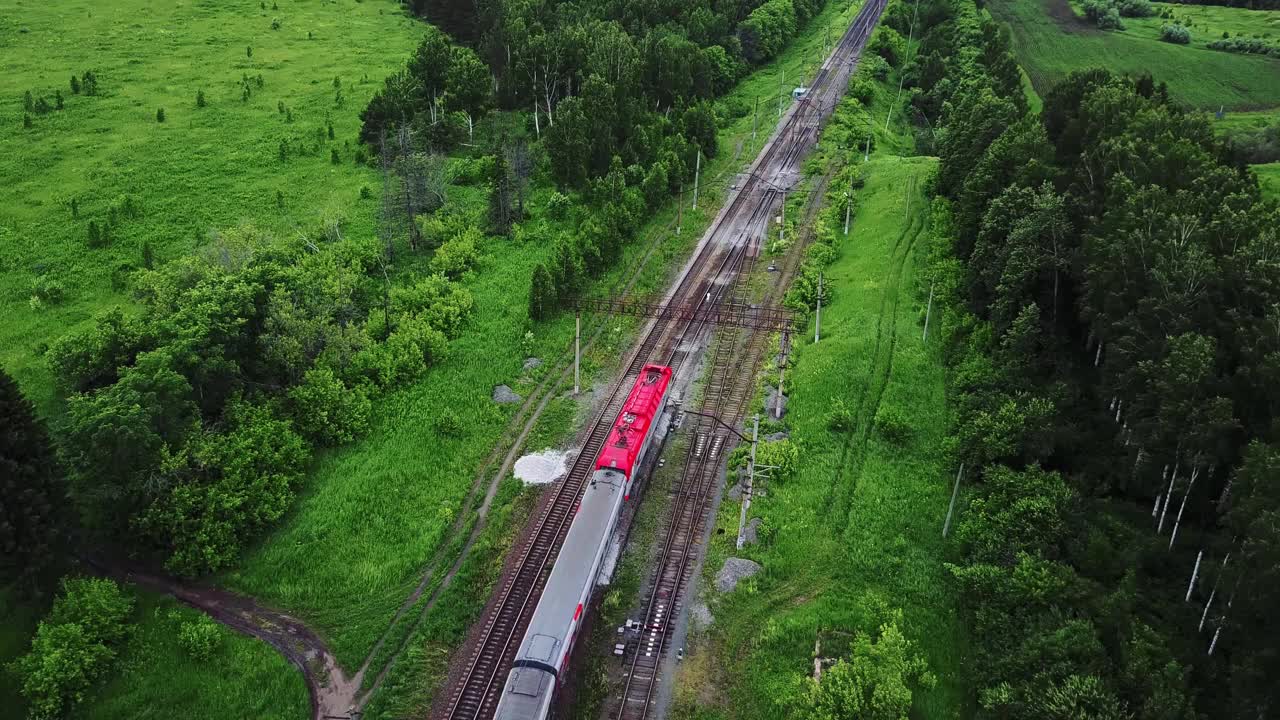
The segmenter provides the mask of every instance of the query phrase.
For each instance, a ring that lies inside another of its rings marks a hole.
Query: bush
[[[65,298],[65,286],[59,281],[46,275],[40,275],[32,282],[32,289],[33,297],[37,298],[42,304],[52,305],[60,303]]]
[[[207,103],[203,90],[198,90],[196,96],[196,105],[199,109],[205,107]]]
[[[463,424],[456,412],[448,408],[442,408],[436,415],[433,421],[433,429],[436,434],[442,437],[451,438],[459,437],[462,433],[463,429]]]
[[[330,368],[317,367],[306,372],[301,383],[290,389],[288,394],[292,404],[294,421],[299,430],[312,442],[323,445],[334,445],[352,440],[367,430],[373,406],[364,387],[347,388]]]
[[[853,414],[842,399],[833,399],[832,403],[832,407],[827,416],[826,424],[829,430],[833,432],[840,433],[850,432],[854,429],[855,423]]]
[[[165,112],[163,108],[158,108],[156,112],[156,120],[159,124],[165,122]]]
[[[1272,45],[1260,39],[1237,37],[1232,39],[1216,40],[1208,44],[1209,49],[1235,53],[1267,55],[1280,58],[1280,45]]]
[[[64,581],[62,594],[55,602],[48,616],[39,624],[29,652],[9,666],[19,676],[21,693],[30,703],[27,717],[38,720],[63,717],[83,701],[94,683],[107,674],[116,655],[116,647],[129,631],[125,622],[133,607],[133,599],[127,595],[110,579],[81,578]]]
[[[1176,24],[1164,24],[1161,29],[1161,40],[1171,43],[1178,44],[1189,44],[1191,39],[1190,32],[1184,25]]]
[[[883,439],[896,445],[902,445],[910,438],[912,431],[910,424],[904,415],[894,407],[882,406],[877,411],[874,421],[874,427]]]
[[[480,232],[473,227],[466,230],[440,245],[431,261],[430,268],[433,273],[438,273],[452,279],[457,278],[472,268],[479,256],[478,243],[481,238]]]
[[[848,90],[848,95],[864,105],[869,105],[874,101],[876,94],[876,83],[869,77],[858,75],[850,83]]]
[[[547,216],[552,219],[561,220],[566,218],[572,206],[572,202],[569,197],[555,190],[547,201],[546,210]]]
[[[187,655],[198,662],[204,662],[211,658],[217,648],[220,639],[219,635],[220,631],[216,622],[206,615],[202,614],[194,620],[182,623],[177,636],[178,644]]]

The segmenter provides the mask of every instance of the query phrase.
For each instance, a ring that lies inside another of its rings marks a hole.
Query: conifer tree
[[[535,320],[540,320],[549,316],[554,310],[556,299],[556,290],[550,273],[544,264],[539,264],[532,275],[529,299],[529,317]]]
[[[32,404],[22,394],[16,382],[0,368],[0,577],[7,579],[32,580],[52,561],[69,510],[65,502],[66,488],[65,479],[43,424],[36,416]]]
[[[491,178],[491,189],[489,197],[489,218],[491,231],[496,234],[506,235],[510,232],[512,224],[516,221],[514,201],[514,189],[508,164],[504,152],[500,151],[494,155],[494,162]]]

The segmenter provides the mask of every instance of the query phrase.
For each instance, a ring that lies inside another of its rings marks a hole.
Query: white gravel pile
[[[513,474],[526,485],[539,485],[551,483],[565,474],[568,464],[569,452],[548,449],[538,452],[525,455],[519,458],[514,464]]]

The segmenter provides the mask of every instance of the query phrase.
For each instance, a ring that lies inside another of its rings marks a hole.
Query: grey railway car
[[[618,469],[602,468],[595,471],[579,505],[514,661],[495,714],[496,720],[542,720],[548,717],[556,688],[564,679],[562,672],[566,665],[625,498],[630,494],[629,483],[632,479]],[[634,468],[641,468],[656,437],[667,431],[667,416],[661,412],[646,436]],[[664,391],[659,408],[665,407],[666,395]]]

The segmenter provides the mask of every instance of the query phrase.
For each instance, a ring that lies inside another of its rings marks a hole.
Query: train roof
[[[597,460],[596,469],[616,468],[630,477],[650,425],[661,410],[661,404],[671,378],[672,370],[666,366],[651,364],[642,369],[621,410]]]
[[[523,640],[517,658],[537,661],[560,669],[568,638],[563,637],[564,629],[584,610],[579,603],[584,589],[594,582],[595,556],[603,552],[605,541],[612,530],[612,511],[617,493],[623,492],[626,479],[619,471],[610,469],[595,472],[581,500]]]

